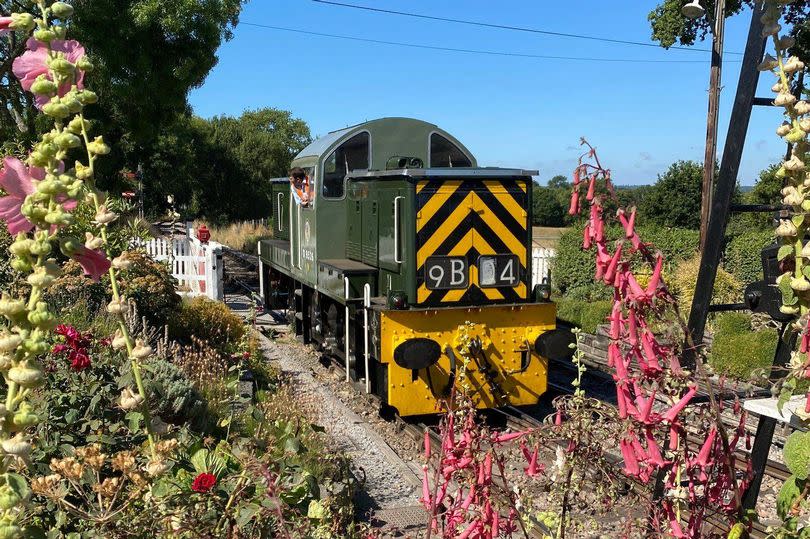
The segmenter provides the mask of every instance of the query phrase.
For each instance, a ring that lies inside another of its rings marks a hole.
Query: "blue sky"
[[[411,116],[433,122],[455,135],[473,151],[481,165],[539,169],[541,182],[557,174],[569,174],[576,162],[579,138],[584,135],[599,149],[603,163],[612,168],[617,184],[652,183],[675,159],[703,160],[710,53],[622,45],[409,18],[326,5],[307,0],[253,0],[244,7],[241,21],[317,32],[437,46],[529,54],[641,60],[692,60],[696,63],[648,63],[558,60],[497,56],[410,48],[297,34],[242,24],[235,29],[235,38],[219,49],[219,62],[202,87],[193,91],[190,99],[196,115],[238,115],[246,109],[270,106],[288,110],[308,123],[314,136],[373,118],[388,116]],[[373,7],[626,40],[649,42],[647,14],[656,4],[654,0],[500,1],[486,0],[344,0]],[[761,169],[779,159],[785,148],[773,131],[780,122],[776,109],[758,107],[754,111],[740,174],[741,184],[752,185]],[[722,146],[739,73],[739,55],[725,55],[720,122]],[[750,12],[726,21],[726,52],[743,51]],[[759,95],[769,95],[770,75],[763,75]]]

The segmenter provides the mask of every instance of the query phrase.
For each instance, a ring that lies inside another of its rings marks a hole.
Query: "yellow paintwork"
[[[438,342],[443,352],[448,344],[453,347],[459,364],[464,360],[458,348],[465,322],[474,322],[475,326],[469,333],[471,337],[478,336],[484,345],[484,353],[497,373],[495,379],[507,396],[507,402],[497,403],[488,384],[473,362],[468,367],[468,379],[474,390],[474,400],[479,409],[504,405],[534,404],[546,390],[548,360],[537,355],[533,350],[533,342],[542,333],[555,328],[556,307],[552,302],[543,304],[503,305],[415,310],[387,310],[381,312],[381,358],[388,366],[388,404],[396,408],[401,416],[427,414],[437,412],[437,397],[428,385],[429,378],[437,394],[448,385],[450,360],[444,352],[438,363],[430,368],[430,378],[425,369],[419,371],[414,381],[412,371],[399,367],[393,360],[393,352],[399,344],[410,338],[428,338]],[[528,347],[532,356],[526,372],[517,373],[521,365],[521,349]]]

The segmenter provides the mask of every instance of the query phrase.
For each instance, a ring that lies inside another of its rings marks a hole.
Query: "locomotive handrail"
[[[394,263],[402,263],[403,261],[401,258],[400,246],[399,217],[400,214],[399,209],[399,201],[404,199],[406,197],[400,196],[396,196],[394,199]]]
[[[344,343],[345,363],[346,382],[350,382],[350,353],[349,346],[350,342],[349,333],[349,321],[350,311],[349,307],[350,293],[350,283],[348,277],[344,277],[344,293],[346,302],[345,309],[345,319],[344,323],[345,329]]]
[[[283,193],[277,193],[277,207],[278,211],[277,214],[278,230],[283,231],[282,224],[283,226],[283,212],[282,201]]]
[[[370,284],[366,283],[364,286],[364,350],[365,375],[366,381],[365,385],[367,394],[371,393],[371,385],[369,367],[369,361],[370,357],[369,350],[369,339],[368,318],[368,314],[371,303],[371,289]]]

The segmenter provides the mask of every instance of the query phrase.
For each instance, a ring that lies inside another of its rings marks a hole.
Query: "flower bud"
[[[55,138],[55,143],[61,150],[66,150],[79,147],[81,144],[81,139],[74,134],[68,132],[64,132]]]
[[[789,142],[794,144],[800,142],[805,139],[806,133],[798,127],[791,130],[789,134],[784,139]]]
[[[31,165],[38,167],[46,167],[49,163],[48,157],[43,155],[43,154],[35,149],[28,157],[27,162]]]
[[[121,314],[126,311],[127,305],[125,299],[122,297],[117,301],[114,299],[110,301],[106,308],[108,313],[115,314]]]
[[[142,339],[138,339],[130,355],[130,359],[142,360],[148,358],[152,353],[152,348],[144,343]]]
[[[804,115],[810,113],[810,102],[806,101],[799,101],[794,108],[795,112],[800,115]]]
[[[59,102],[54,102],[52,101],[43,106],[42,112],[47,115],[57,119],[63,119],[67,117],[70,113],[69,108],[65,105]]]
[[[95,237],[91,232],[86,232],[85,235],[86,240],[84,244],[87,249],[94,250],[100,249],[104,244],[103,239],[99,237]]]
[[[93,172],[91,168],[77,161],[75,167],[76,177],[81,180],[87,180],[93,178]]]
[[[797,230],[795,226],[790,219],[782,219],[780,223],[775,232],[777,236],[782,237],[792,237],[797,234]]]
[[[43,373],[39,367],[26,359],[17,366],[13,367],[8,371],[7,376],[9,380],[14,382],[24,388],[31,388],[36,387],[42,384],[44,380]]]
[[[79,92],[77,97],[79,101],[82,105],[88,105],[93,104],[98,102],[98,97],[96,93],[89,90],[83,90]]]
[[[795,56],[791,56],[788,61],[783,64],[783,70],[787,73],[793,73],[804,69],[804,64],[799,58]]]
[[[13,352],[19,347],[22,342],[22,338],[20,335],[11,333],[4,333],[0,335],[0,352]]]
[[[74,8],[70,5],[64,2],[58,1],[51,5],[51,13],[57,18],[63,20],[67,20],[72,16],[74,12]]]
[[[14,366],[14,357],[7,353],[2,353],[0,356],[0,371],[7,371]],[[2,421],[0,421],[0,426],[2,426]]]
[[[95,221],[100,224],[108,224],[114,221],[118,216],[116,213],[112,212],[107,209],[106,205],[99,206],[99,208],[97,213],[95,217]]]
[[[90,123],[78,116],[72,119],[69,123],[67,127],[68,131],[77,135],[82,133],[84,127],[89,129],[89,124]]]
[[[36,95],[40,95],[51,96],[57,93],[57,87],[55,83],[47,78],[45,75],[39,75],[31,87],[31,92]]]
[[[54,225],[58,225],[65,226],[70,225],[74,219],[73,215],[69,212],[65,211],[63,207],[58,206],[53,210],[48,212],[45,217],[45,221],[50,224]]]
[[[37,29],[33,34],[35,40],[45,43],[49,43],[57,38],[56,34],[50,30],[46,29]]]
[[[43,267],[37,267],[34,272],[27,277],[27,282],[32,286],[44,288],[50,285],[56,279],[52,276],[47,274]]]
[[[24,402],[20,404],[19,408],[12,418],[13,425],[19,429],[23,429],[34,425],[38,423],[39,419],[27,402]]]
[[[65,26],[61,25],[55,25],[51,27],[51,28],[55,35],[56,35],[57,39],[64,40],[66,36],[67,32],[67,30]]]
[[[46,62],[49,68],[56,73],[66,77],[72,77],[75,71],[75,65],[68,60],[63,56],[57,56],[53,58],[49,58]]]
[[[35,310],[28,313],[28,321],[34,326],[40,328],[45,331],[51,331],[57,324],[56,317],[48,311],[46,302],[38,302]]]
[[[107,155],[110,151],[109,145],[104,144],[103,137],[99,136],[94,139],[94,141],[87,144],[87,148],[89,152],[95,155]]]
[[[34,17],[29,13],[11,13],[12,22],[10,28],[27,33],[34,29],[36,25]]]
[[[8,317],[13,317],[25,312],[25,302],[20,299],[11,299],[5,292],[0,299],[0,315]]]
[[[774,93],[780,93],[783,91],[784,87],[781,82],[782,81],[779,81],[773,85],[771,89]]]
[[[158,461],[150,460],[146,467],[146,470],[149,475],[153,477],[158,477],[166,473],[169,469],[169,465],[164,461]]]
[[[774,101],[774,105],[784,107],[792,105],[796,103],[798,99],[794,95],[789,93],[785,92],[778,94]]]
[[[806,118],[798,121],[799,128],[806,133],[810,133],[810,118]]]
[[[778,60],[771,55],[770,54],[766,54],[761,63],[756,67],[760,71],[767,71],[775,69],[778,65]]]
[[[784,162],[783,165],[786,171],[793,172],[801,171],[805,169],[805,165],[802,159],[801,159],[794,153],[789,160]]]
[[[79,59],[76,65],[81,70],[89,73],[93,71],[95,67],[93,63],[85,56]]]
[[[122,410],[126,411],[130,411],[138,409],[143,401],[143,397],[141,395],[134,392],[128,388],[124,388],[121,392],[119,400],[119,405]]]
[[[32,269],[32,264],[27,260],[20,258],[14,258],[11,262],[11,267],[15,270],[21,273],[29,273]]]
[[[791,132],[791,126],[789,123],[785,122],[777,128],[776,132],[778,136],[783,137],[787,135],[787,134]]]
[[[126,270],[130,269],[133,263],[129,258],[122,254],[112,260],[112,265],[115,269],[122,270]]]
[[[38,327],[22,342],[22,349],[26,352],[32,355],[39,355],[47,352],[50,348],[50,344],[45,338],[43,332]]]
[[[4,440],[0,444],[5,452],[6,453],[20,458],[25,459],[29,456],[32,448],[31,444],[27,441],[23,433],[19,432],[12,438]]]
[[[792,277],[791,280],[790,285],[792,289],[798,292],[804,292],[810,289],[810,283],[803,277]]]
[[[126,348],[127,340],[119,328],[115,333],[111,344],[113,349],[120,350]]]

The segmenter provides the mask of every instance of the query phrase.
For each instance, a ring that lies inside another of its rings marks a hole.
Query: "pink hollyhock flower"
[[[27,51],[19,57],[14,60],[12,69],[26,91],[30,91],[33,84],[39,75],[45,75],[49,80],[53,80],[46,64],[49,50],[48,45],[31,37],[27,43]],[[74,64],[85,55],[85,48],[76,40],[53,40],[50,46],[52,51],[63,53],[68,61]],[[58,90],[58,95],[62,98],[71,88],[72,84],[76,84],[79,89],[83,89],[84,72],[78,69],[76,80],[63,83]],[[47,96],[36,96],[36,104],[40,108],[50,100]]]
[[[7,196],[0,198],[0,219],[5,220],[10,234],[15,235],[21,232],[30,232],[34,227],[21,212],[21,207],[26,197],[36,191],[32,180],[39,179],[33,175],[34,171],[41,171],[41,169],[30,169],[18,159],[13,157],[6,157],[3,161],[3,167],[0,171],[0,185],[6,191]]]
[[[45,171],[37,167],[29,167],[15,157],[6,157],[3,161],[3,167],[0,171],[0,186],[6,191],[7,196],[0,198],[0,219],[5,221],[10,234],[15,235],[20,232],[30,232],[35,226],[21,214],[21,207],[26,197],[35,191],[34,181],[39,181],[45,178]],[[66,211],[72,211],[77,205],[77,201],[61,197],[60,201]],[[64,171],[64,165],[60,162],[59,170]]]
[[[10,30],[10,26],[13,22],[13,17],[0,17],[0,35],[8,34]]]
[[[100,250],[92,250],[82,245],[72,256],[82,267],[85,274],[95,281],[99,281],[100,277],[110,268],[111,264],[105,253]]]

